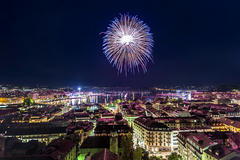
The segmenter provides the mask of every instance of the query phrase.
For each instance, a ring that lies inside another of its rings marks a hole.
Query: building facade
[[[178,147],[178,137],[179,132],[194,131],[200,132],[207,131],[211,130],[211,129],[203,127],[201,121],[200,123],[199,119],[189,118],[188,120],[181,118],[174,118],[170,117],[166,118],[166,117],[162,118],[144,117],[139,118],[135,119],[133,127],[133,138],[134,144],[135,146],[139,146],[143,148],[149,152],[149,156],[161,156],[166,157],[172,153],[172,152],[176,152],[179,150]]]

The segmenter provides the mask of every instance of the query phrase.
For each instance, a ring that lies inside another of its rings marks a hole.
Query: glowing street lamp
[[[80,98],[80,95],[81,87],[78,87],[79,96]]]
[[[78,91],[80,95],[81,87],[78,87]]]

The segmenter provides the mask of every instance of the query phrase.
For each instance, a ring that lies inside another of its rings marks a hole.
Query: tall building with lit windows
[[[176,117],[161,117],[157,118],[149,117],[141,117],[134,120],[133,131],[133,138],[134,144],[135,146],[139,146],[143,148],[149,152],[149,156],[162,156],[166,158],[169,155],[173,152],[177,152],[178,150],[178,140],[177,136],[179,132],[194,131],[200,132],[207,131],[211,131],[210,127],[204,127],[204,123],[199,119],[195,117],[187,118],[187,119]]]
[[[169,127],[168,127],[162,123],[157,122],[151,119],[143,118],[139,118],[134,121],[134,132],[133,137],[135,146],[139,146],[145,149],[149,152],[149,156],[158,156],[163,155],[163,151],[165,153],[170,153],[172,149],[171,146],[171,139],[172,133]]]

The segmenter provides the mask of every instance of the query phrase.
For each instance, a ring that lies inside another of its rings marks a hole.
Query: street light
[[[81,87],[78,87],[78,90],[80,96]]]

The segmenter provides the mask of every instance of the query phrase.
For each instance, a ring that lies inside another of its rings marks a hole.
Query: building
[[[234,120],[229,119],[231,118],[221,118],[218,120],[214,121],[212,128],[212,129],[220,131],[230,131],[236,133],[240,133],[240,121]]]
[[[11,122],[14,123],[38,123],[49,122],[55,118],[56,116],[60,116],[62,114],[62,110],[61,109],[63,106],[58,105],[60,106],[42,105],[32,105],[34,106],[24,107],[19,108],[19,110],[18,114],[14,117],[12,118]]]
[[[118,136],[120,136],[128,134],[130,132],[132,132],[132,130],[128,125],[127,121],[125,120],[120,116],[118,120],[117,116],[114,118],[100,118],[97,120],[97,124],[95,129],[94,132],[96,136],[112,136],[113,133],[117,133]]]
[[[155,121],[151,118],[139,118],[134,121],[134,125],[133,130],[134,130],[133,139],[135,146],[140,145],[138,146],[142,147],[149,152],[149,156],[160,156],[164,155],[164,153],[168,155],[173,150],[171,147],[171,137],[173,136],[170,128],[161,122]]]
[[[133,129],[133,137],[134,145],[137,146],[143,147],[145,149],[149,152],[149,156],[161,156],[166,157],[172,153],[170,152],[177,152],[178,150],[178,140],[177,135],[180,133],[178,132],[195,131],[201,132],[206,131],[211,131],[210,127],[202,126],[205,124],[199,118],[195,117],[182,118],[178,117],[161,117],[157,118],[149,117],[143,117],[135,119]]]
[[[216,145],[211,146],[203,152],[203,159],[206,160],[228,160],[236,158],[234,159],[237,159],[235,160],[240,159],[240,153],[236,152],[237,151],[232,151],[227,147],[224,145],[220,144],[216,144]]]
[[[86,121],[81,121],[77,122],[74,122],[69,125],[66,130],[67,134],[71,135],[70,134],[78,135],[80,137],[79,144],[81,145],[85,139],[89,136],[90,132],[93,130],[93,126],[94,127],[92,122]]]
[[[118,154],[118,152],[121,152],[121,137],[119,136],[115,137],[103,136],[91,136],[87,138],[80,147],[78,159],[86,159],[88,158],[90,160],[94,157],[97,158],[95,155],[99,153],[102,153],[106,151],[109,152],[110,150],[111,154],[119,155]],[[102,159],[104,158],[102,157],[101,157]],[[116,157],[115,155],[114,157]]]
[[[77,156],[76,144],[72,141],[71,140],[63,139],[60,138],[53,141],[48,145],[46,149],[46,153],[51,156],[54,160],[76,160]]]
[[[198,159],[200,160],[203,159],[203,152],[207,149],[212,145],[216,145],[215,144],[208,136],[203,133],[192,133],[187,137],[187,141],[185,145],[187,149],[187,157],[189,160]]]
[[[11,97],[0,97],[0,104],[19,104],[23,103],[24,97],[21,97],[13,96]]]
[[[38,142],[42,142],[46,144],[48,144],[53,140],[59,138],[59,137],[67,135],[66,130],[68,124],[61,123],[63,124],[59,125],[61,124],[44,123],[40,123],[28,124],[23,123],[21,124],[16,124],[10,125],[10,127],[6,129],[5,134],[4,132],[4,137],[14,137],[20,140],[25,143],[33,140],[37,140]]]
[[[234,147],[237,145],[231,143],[231,139],[234,137],[239,137],[239,135],[234,134],[230,132],[227,133],[223,132],[207,132],[203,133],[189,132],[181,132],[183,133],[179,133],[178,137],[179,147],[178,154],[185,160],[222,160],[239,159],[240,157],[239,147]]]
[[[36,141],[31,141],[26,143],[22,143],[22,142],[15,138],[8,138],[0,137],[0,149],[1,147],[0,154],[0,160],[14,160],[18,159],[29,160],[33,159],[44,160],[50,160],[50,157],[45,156],[41,155],[40,154],[44,153],[42,152],[45,148],[46,146],[42,143],[40,143]]]
[[[138,105],[134,103],[131,104],[130,102],[130,104],[126,102],[124,103],[122,103],[120,108],[122,113],[123,113],[124,120],[125,119],[126,119],[130,127],[133,127],[133,123],[135,119],[145,115],[145,110],[139,103]]]
[[[94,154],[94,155],[90,157],[90,160],[121,160],[121,158],[116,154],[105,148],[105,149],[99,152]]]
[[[65,139],[57,139],[53,141],[48,145],[47,146],[44,144],[37,141],[30,141],[26,143],[22,143],[22,142],[15,138],[0,138],[0,144],[1,148],[0,153],[0,160],[20,160],[18,159],[25,160],[30,160],[34,159],[39,160],[76,160],[76,145],[73,141]]]

